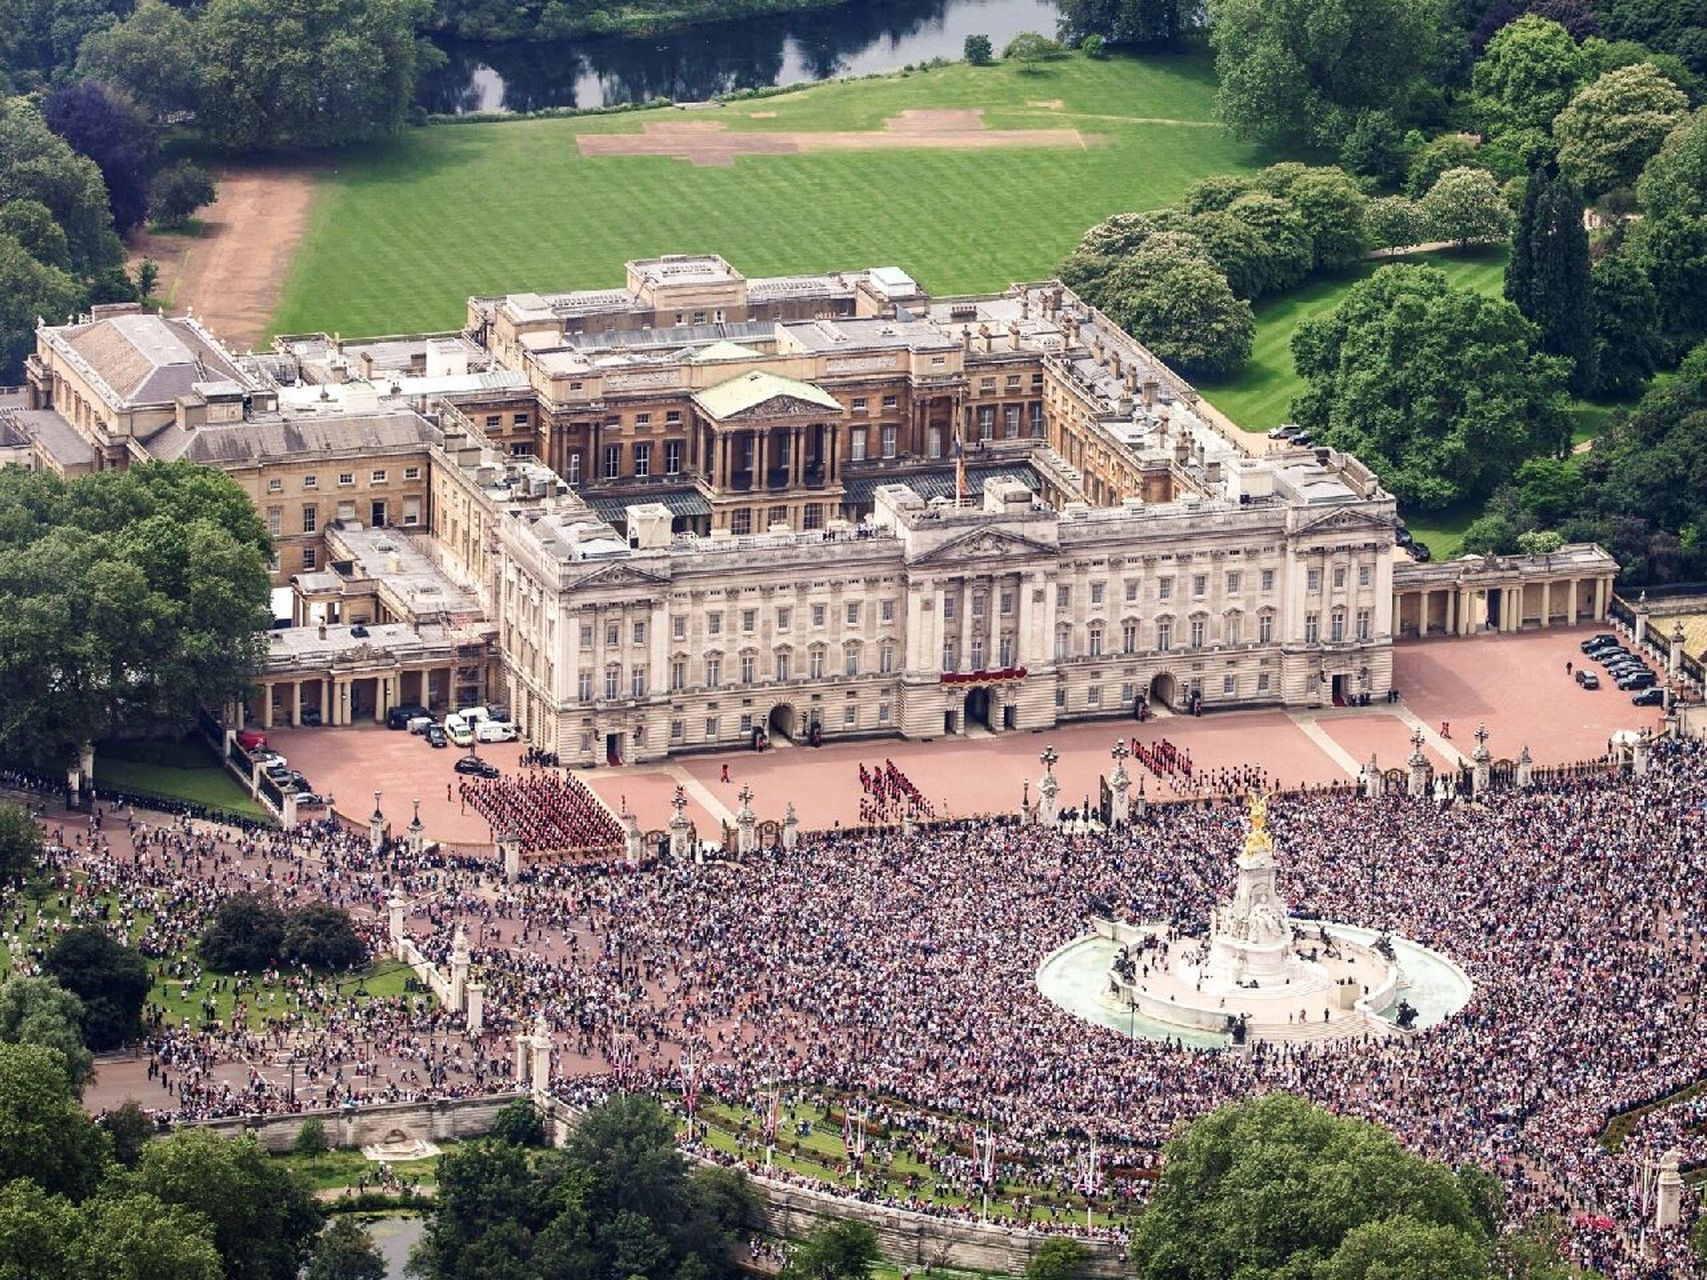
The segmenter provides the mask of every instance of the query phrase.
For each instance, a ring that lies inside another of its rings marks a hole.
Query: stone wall
[[[205,1121],[199,1125],[231,1137],[253,1134],[265,1150],[274,1153],[289,1153],[304,1122],[316,1116],[326,1124],[328,1142],[335,1147],[356,1148],[385,1140],[395,1132],[435,1142],[470,1139],[489,1133],[501,1107],[526,1094],[509,1093],[462,1099],[370,1105],[355,1109],[246,1117],[234,1117]]]

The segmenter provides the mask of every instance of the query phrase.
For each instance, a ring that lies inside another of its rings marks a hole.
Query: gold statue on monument
[[[1247,791],[1249,830],[1245,844],[1245,856],[1252,857],[1272,852],[1272,839],[1268,830],[1267,818],[1268,798],[1266,794],[1253,788]]]

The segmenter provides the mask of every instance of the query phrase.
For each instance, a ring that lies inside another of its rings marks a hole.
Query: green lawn
[[[95,757],[95,781],[101,786],[143,792],[215,807],[263,820],[269,816],[218,763],[207,746],[194,737],[178,740],[155,740],[103,743],[98,746]]]
[[[982,108],[989,128],[1077,128],[1098,139],[1082,149],[903,150],[738,157],[727,167],[701,167],[663,156],[582,157],[575,142],[580,133],[637,132],[649,121],[683,119],[675,110],[414,129],[387,146],[344,154],[329,166],[273,322],[274,332],[391,333],[456,326],[470,294],[617,285],[626,259],[671,252],[713,251],[752,275],[894,264],[937,294],[1002,288],[1014,280],[1047,276],[1088,226],[1113,212],[1167,205],[1199,176],[1258,167],[1277,158],[1238,142],[1209,119],[1215,81],[1206,56],[1095,60],[1073,58],[1029,74],[1013,68],[957,65],[910,75],[823,85],[695,115],[733,129],[788,130],[873,129],[908,108]]]
[[[1195,384],[1211,403],[1247,430],[1263,431],[1290,420],[1290,404],[1304,386],[1293,367],[1290,345],[1291,335],[1300,322],[1332,311],[1355,284],[1391,262],[1425,262],[1443,269],[1456,286],[1473,288],[1491,296],[1501,295],[1507,251],[1503,248],[1417,255],[1372,261],[1341,275],[1315,280],[1298,289],[1255,303],[1257,326],[1252,356],[1238,376],[1219,380],[1200,380]]]
[[[1469,526],[1482,512],[1480,503],[1464,502],[1438,512],[1421,512],[1408,509],[1402,513],[1406,526],[1418,541],[1427,545],[1435,560],[1455,557],[1458,553],[1463,536]]]

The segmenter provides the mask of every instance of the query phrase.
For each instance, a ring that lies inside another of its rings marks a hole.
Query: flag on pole
[[[962,503],[964,498],[965,482],[965,457],[962,436],[958,431],[954,438],[953,453],[955,463],[956,503],[957,509]]]

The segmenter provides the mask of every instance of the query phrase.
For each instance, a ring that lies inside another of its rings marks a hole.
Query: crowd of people
[[[485,1030],[469,1037],[457,1016],[414,994],[364,998],[310,973],[272,972],[247,979],[231,1012],[213,1021],[152,1009],[144,1085],[163,1120],[512,1088],[515,1034],[543,1012],[554,1035],[553,1088],[582,1101],[616,1087],[679,1091],[683,1053],[692,1053],[706,1094],[750,1104],[772,1083],[883,1100],[883,1124],[908,1135],[936,1185],[889,1199],[926,1211],[966,1216],[938,1193],[980,1186],[966,1134],[987,1122],[997,1142],[998,1183],[1022,1169],[1045,1182],[1072,1178],[1092,1137],[1108,1150],[1153,1153],[1181,1121],[1250,1094],[1282,1089],[1386,1126],[1424,1156],[1498,1172],[1515,1219],[1554,1210],[1573,1223],[1572,1258],[1616,1280],[1698,1274],[1680,1231],[1649,1232],[1639,1254],[1639,1170],[1673,1145],[1690,1161],[1707,1158],[1698,1101],[1645,1114],[1616,1152],[1596,1141],[1611,1115],[1676,1092],[1707,1074],[1707,1041],[1700,1035],[1707,976],[1707,753],[1699,745],[1661,743],[1640,778],[1593,768],[1561,772],[1533,790],[1501,789],[1472,804],[1324,791],[1275,798],[1268,812],[1291,909],[1402,935],[1453,958],[1476,987],[1468,1007],[1426,1032],[1380,1040],[1256,1046],[1241,1054],[1131,1038],[1050,1003],[1033,979],[1041,958],[1081,934],[1093,903],[1131,919],[1199,927],[1230,886],[1246,815],[1232,798],[1156,806],[1126,830],[1073,832],[994,821],[929,825],[904,842],[887,830],[823,832],[738,862],[535,866],[510,885],[489,858],[384,849],[320,823],[286,836],[116,811],[96,827],[56,826],[64,919],[81,912],[145,944],[167,967],[226,894],[266,887],[287,903],[321,897],[357,911],[377,932],[391,891],[409,900],[406,928],[425,954],[443,965],[460,924],[485,990]],[[551,774],[501,785],[470,783],[466,794],[541,848],[567,788]],[[62,924],[32,923],[15,899],[0,914],[13,962],[27,968]],[[1189,754],[1171,747],[1154,758],[1168,772],[1189,768]],[[862,770],[862,786],[899,786],[888,770]],[[186,997],[219,980],[185,967]],[[1083,1231],[1083,1220],[1032,1225]],[[1143,1180],[1108,1181],[1126,1195]]]
[[[910,777],[886,757],[880,766],[868,769],[864,762],[858,765],[858,774],[862,793],[859,808],[861,825],[874,826],[900,823],[904,818],[929,819],[935,817],[935,809]]]
[[[1182,748],[1165,737],[1149,743],[1143,742],[1134,737],[1130,740],[1129,751],[1136,764],[1159,780],[1189,786],[1194,776],[1190,750]]]
[[[571,774],[554,770],[526,770],[496,778],[459,778],[460,800],[487,820],[496,836],[513,833],[524,854],[606,849],[620,843],[623,834],[609,811],[585,784]]]

